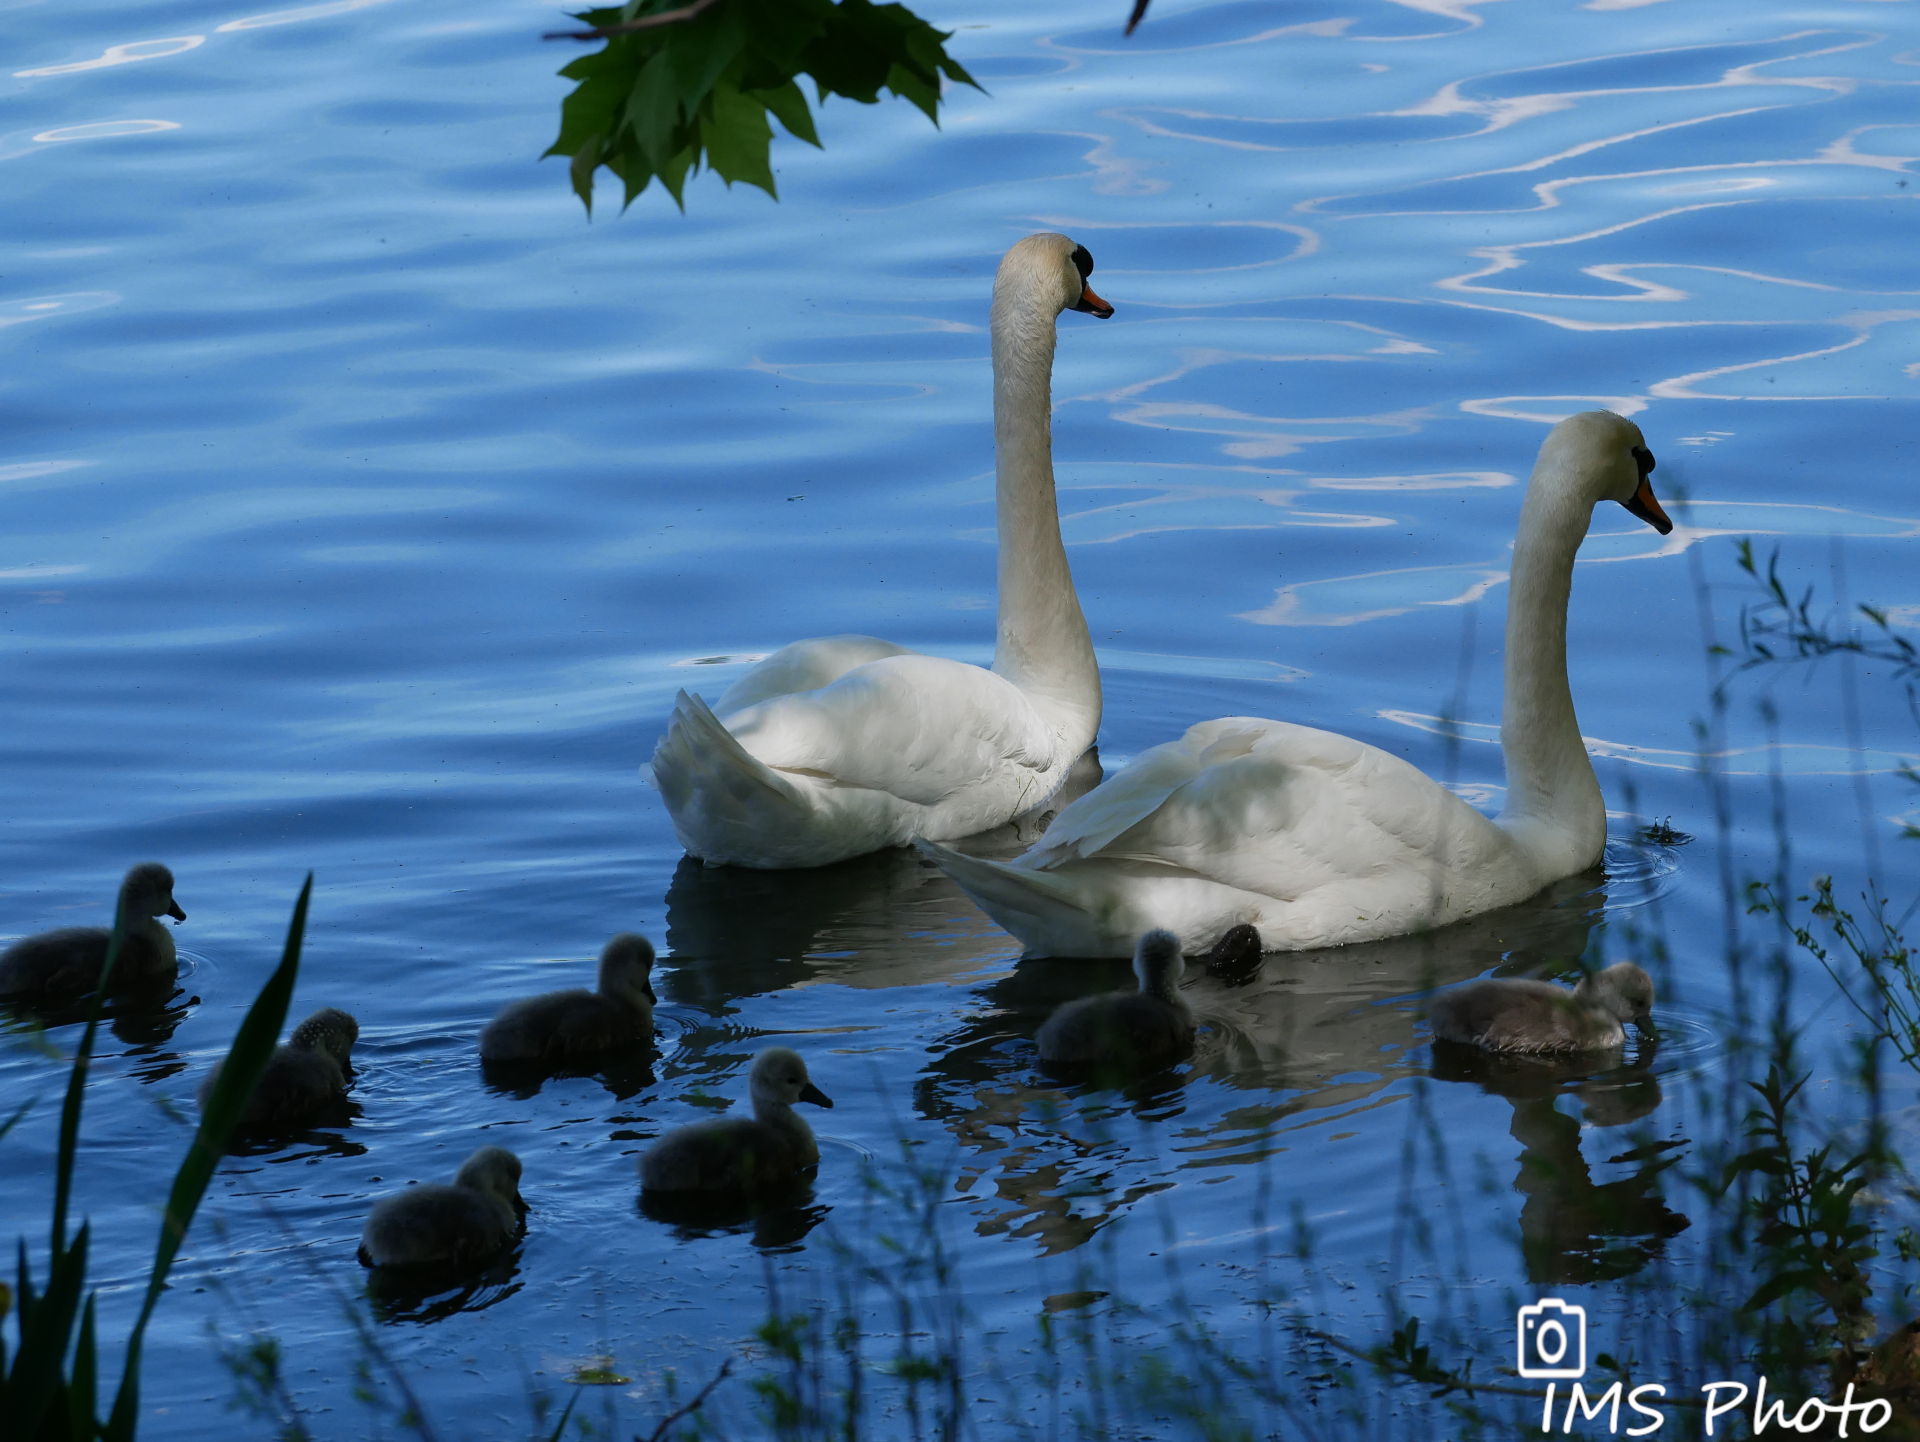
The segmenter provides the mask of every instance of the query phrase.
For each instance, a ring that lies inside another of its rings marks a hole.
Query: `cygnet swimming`
[[[0,954],[0,997],[27,999],[69,997],[97,989],[112,933],[108,927],[67,927],[23,938]],[[185,922],[186,915],[173,898],[173,876],[165,865],[145,862],[127,871],[119,895],[119,915],[125,931],[111,982],[116,990],[172,979],[177,973],[176,948],[170,930],[156,919],[164,915]]]
[[[804,1060],[792,1049],[771,1046],[758,1054],[748,1076],[754,1116],[724,1118],[686,1126],[669,1133],[642,1155],[639,1166],[643,1189],[656,1192],[755,1190],[777,1184],[818,1165],[818,1147],[808,1123],[793,1111],[793,1103],[803,1101],[831,1109],[834,1103],[811,1082]]]
[[[1626,1022],[1650,1028],[1654,989],[1650,977],[1637,964],[1621,962],[1584,978],[1571,990],[1545,981],[1486,977],[1444,992],[1432,999],[1428,1014],[1434,1037],[1498,1052],[1553,1053],[1601,1050],[1624,1044]]]
[[[521,1198],[517,1189],[523,1166],[515,1154],[496,1145],[477,1149],[460,1168],[452,1185],[420,1184],[382,1198],[371,1208],[358,1253],[362,1262],[373,1267],[471,1263],[486,1260],[511,1243],[519,1230]]]
[[[601,952],[597,992],[582,988],[550,992],[505,1006],[481,1032],[479,1045],[482,1061],[497,1062],[551,1060],[612,1050],[651,1041],[653,1033],[652,1014],[655,997],[648,977],[656,955],[648,941],[637,934],[625,933],[615,936]]]
[[[1195,1027],[1194,1014],[1177,987],[1185,965],[1178,937],[1168,930],[1152,930],[1139,939],[1133,960],[1138,991],[1108,993],[1069,1002],[1055,1011],[1039,1030],[1036,1041],[1041,1061],[1063,1065],[1098,1064],[1136,1066],[1177,1055],[1191,1046]]]
[[[276,1048],[234,1130],[239,1134],[300,1130],[320,1119],[329,1108],[344,1097],[351,1069],[350,1054],[359,1032],[355,1018],[336,1008],[323,1008],[297,1025],[286,1044]],[[204,1111],[221,1074],[222,1064],[217,1064],[198,1089],[198,1101]]]

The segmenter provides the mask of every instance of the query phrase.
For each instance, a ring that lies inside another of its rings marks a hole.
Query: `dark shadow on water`
[[[169,1041],[178,1027],[201,1000],[167,979],[115,989],[101,1009],[112,1035],[133,1047],[158,1047]],[[48,1031],[67,1026],[84,1025],[90,1016],[94,996],[90,993],[75,999],[41,1003],[18,1000],[0,1003],[0,1013],[26,1026],[37,1026]],[[145,1079],[156,1080],[173,1072],[163,1072]]]
[[[244,1158],[266,1158],[272,1165],[322,1156],[355,1157],[367,1154],[367,1146],[341,1133],[364,1115],[361,1106],[349,1097],[334,1100],[321,1116],[302,1126],[281,1130],[258,1130],[233,1137],[227,1149],[227,1155]]]
[[[481,1066],[482,1080],[487,1090],[523,1101],[535,1097],[549,1080],[581,1078],[596,1079],[616,1100],[627,1100],[655,1083],[654,1062],[658,1057],[654,1047],[648,1046],[628,1053],[577,1058],[556,1062],[523,1061],[509,1062],[482,1061]]]
[[[520,1248],[517,1244],[480,1266],[371,1267],[366,1276],[366,1297],[375,1320],[382,1324],[433,1323],[461,1313],[482,1312],[520,1291],[524,1284],[517,1279],[520,1268]]]
[[[1211,976],[1192,958],[1182,988],[1200,1028],[1190,1058],[1119,1089],[1104,1110],[1095,1085],[1064,1086],[1039,1068],[1032,1037],[1054,1008],[1073,998],[1132,985],[1128,961],[1034,959],[977,988],[915,1087],[916,1107],[954,1134],[962,1150],[993,1170],[996,1191],[1011,1206],[992,1227],[1035,1236],[1049,1254],[1079,1246],[1109,1218],[1172,1182],[1139,1185],[1097,1197],[1086,1194],[1080,1172],[1089,1153],[1088,1116],[1120,1110],[1151,1119],[1180,1113],[1188,1090],[1202,1083],[1248,1093],[1247,1105],[1233,1107],[1202,1130],[1182,1131],[1181,1150],[1197,1165],[1252,1165],[1293,1143],[1285,1134],[1336,1113],[1363,1110],[1427,1070],[1422,998],[1434,987],[1489,973],[1536,975],[1575,968],[1607,903],[1604,879],[1597,870],[1560,883],[1527,902],[1421,935],[1316,951],[1266,954],[1253,975]]]
[[[676,1241],[691,1241],[709,1237],[750,1235],[754,1247],[769,1252],[797,1251],[808,1234],[826,1219],[832,1207],[814,1202],[813,1179],[809,1173],[777,1187],[764,1188],[752,1193],[686,1193],[641,1191],[636,1207],[647,1220],[672,1227]]]
[[[667,892],[665,998],[721,1014],[738,998],[819,980],[870,988],[945,982],[997,962],[1011,964],[1019,945],[984,917],[940,871],[908,848],[894,848],[834,865],[798,871],[758,871],[681,859]],[[967,839],[965,849],[983,855],[1015,855],[1040,835],[1060,807],[1099,781],[1098,756],[1089,751],[1049,803],[997,830]]]

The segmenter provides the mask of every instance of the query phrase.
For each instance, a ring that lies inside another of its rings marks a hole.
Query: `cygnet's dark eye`
[[[1650,450],[1643,446],[1633,447],[1632,453],[1640,473],[1643,478],[1652,472],[1656,466],[1656,461]]]
[[[1090,254],[1084,246],[1076,245],[1071,257],[1084,283],[1090,276],[1094,269],[1094,261]]]

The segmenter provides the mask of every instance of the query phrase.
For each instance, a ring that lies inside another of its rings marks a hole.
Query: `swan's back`
[[[1501,1052],[1551,1053],[1602,1050],[1623,1045],[1626,1036],[1621,1021],[1604,1008],[1566,988],[1544,981],[1507,978],[1483,978],[1452,989],[1435,997],[1428,1011],[1434,1038]]]
[[[585,989],[571,989],[525,999],[503,1008],[480,1033],[480,1055],[484,1061],[538,1060],[607,1051],[651,1038],[651,1016],[622,1002]]]
[[[67,927],[23,938],[0,954],[0,997],[29,998],[71,996],[98,988],[113,931],[106,927]],[[175,978],[178,956],[171,933],[154,918],[164,914],[185,921],[185,914],[173,899],[173,875],[163,864],[152,862],[135,865],[125,874],[116,904],[123,928],[122,945],[112,978],[115,989],[128,989]]]
[[[1102,1065],[1132,1069],[1174,1057],[1191,1047],[1194,1031],[1193,1013],[1176,986],[1185,964],[1176,935],[1164,930],[1153,930],[1141,938],[1135,949],[1136,991],[1109,993],[1065,1003],[1037,1032],[1036,1045],[1043,1062],[1067,1066]]]
[[[765,1047],[756,1057],[748,1077],[755,1116],[722,1118],[674,1130],[649,1149],[639,1161],[643,1190],[662,1192],[752,1192],[770,1188],[818,1165],[818,1146],[807,1122],[792,1110],[796,1100],[830,1108],[834,1103],[811,1082],[803,1059],[790,1048]]]
[[[21,939],[0,956],[0,997],[72,996],[98,988],[111,936],[110,929],[102,927],[65,927]],[[131,931],[124,936],[113,979],[115,989],[173,977],[177,971],[177,957],[170,934],[161,929],[154,937]]]
[[[235,1128],[237,1135],[256,1135],[303,1129],[321,1119],[344,1099],[348,1083],[351,1048],[358,1035],[357,1022],[350,1014],[328,1007],[306,1018],[291,1034],[288,1043],[274,1050]],[[198,1101],[204,1110],[221,1074],[223,1064],[217,1064],[198,1088]]]
[[[635,933],[621,933],[606,944],[599,964],[599,990],[573,989],[551,992],[507,1005],[482,1030],[479,1045],[483,1062],[538,1061],[600,1053],[650,1042],[653,1034],[652,1009],[655,998],[648,977],[656,956],[650,942]]]
[[[1138,1065],[1179,1055],[1192,1044],[1193,1025],[1170,1004],[1134,991],[1079,999],[1065,1004],[1038,1031],[1035,1041],[1042,1061],[1063,1065]]]
[[[486,1260],[512,1242],[520,1227],[517,1186],[522,1164],[514,1154],[498,1146],[477,1150],[463,1165],[453,1185],[421,1184],[376,1201],[366,1221],[360,1248],[361,1261],[374,1266],[457,1264]]]
[[[510,1204],[503,1199],[458,1185],[422,1184],[380,1199],[369,1214],[361,1245],[364,1256],[372,1265],[397,1266],[480,1261],[502,1250],[517,1232],[518,1218]]]
[[[640,1171],[643,1189],[659,1191],[751,1191],[783,1181],[818,1164],[819,1152],[811,1131],[800,1118],[798,1130],[774,1126],[756,1118],[736,1117],[695,1124],[669,1133],[641,1158]]]

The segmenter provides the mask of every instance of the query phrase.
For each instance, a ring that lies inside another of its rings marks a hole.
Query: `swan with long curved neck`
[[[1607,834],[1604,801],[1578,728],[1566,669],[1566,619],[1574,559],[1598,502],[1615,499],[1664,534],[1672,529],[1647,481],[1655,463],[1637,426],[1609,412],[1588,412],[1558,423],[1541,448],[1523,503],[1510,582],[1502,739],[1509,781],[1505,809],[1490,820],[1405,761],[1357,740],[1313,728],[1244,716],[1208,721],[1138,757],[1127,769],[1064,808],[1038,843],[1010,864],[986,861],[923,842],[921,847],[987,912],[1036,955],[1113,956],[1130,951],[1133,938],[1157,927],[1175,932],[1186,952],[1203,952],[1234,925],[1253,924],[1270,951],[1318,948],[1418,932],[1525,899],[1549,883],[1599,863]]]
[[[651,768],[685,850],[704,861],[767,869],[819,866],[921,837],[954,839],[994,827],[1047,799],[1096,736],[1102,695],[1091,641],[1073,586],[1058,522],[1050,445],[1050,380],[1059,312],[1070,308],[1106,318],[1113,310],[1087,286],[1093,258],[1065,235],[1041,234],[1022,239],[1005,255],[996,276],[991,317],[999,545],[998,637],[992,670],[923,654],[869,636],[834,636],[792,643],[766,658],[732,685],[713,707],[682,690]]]

